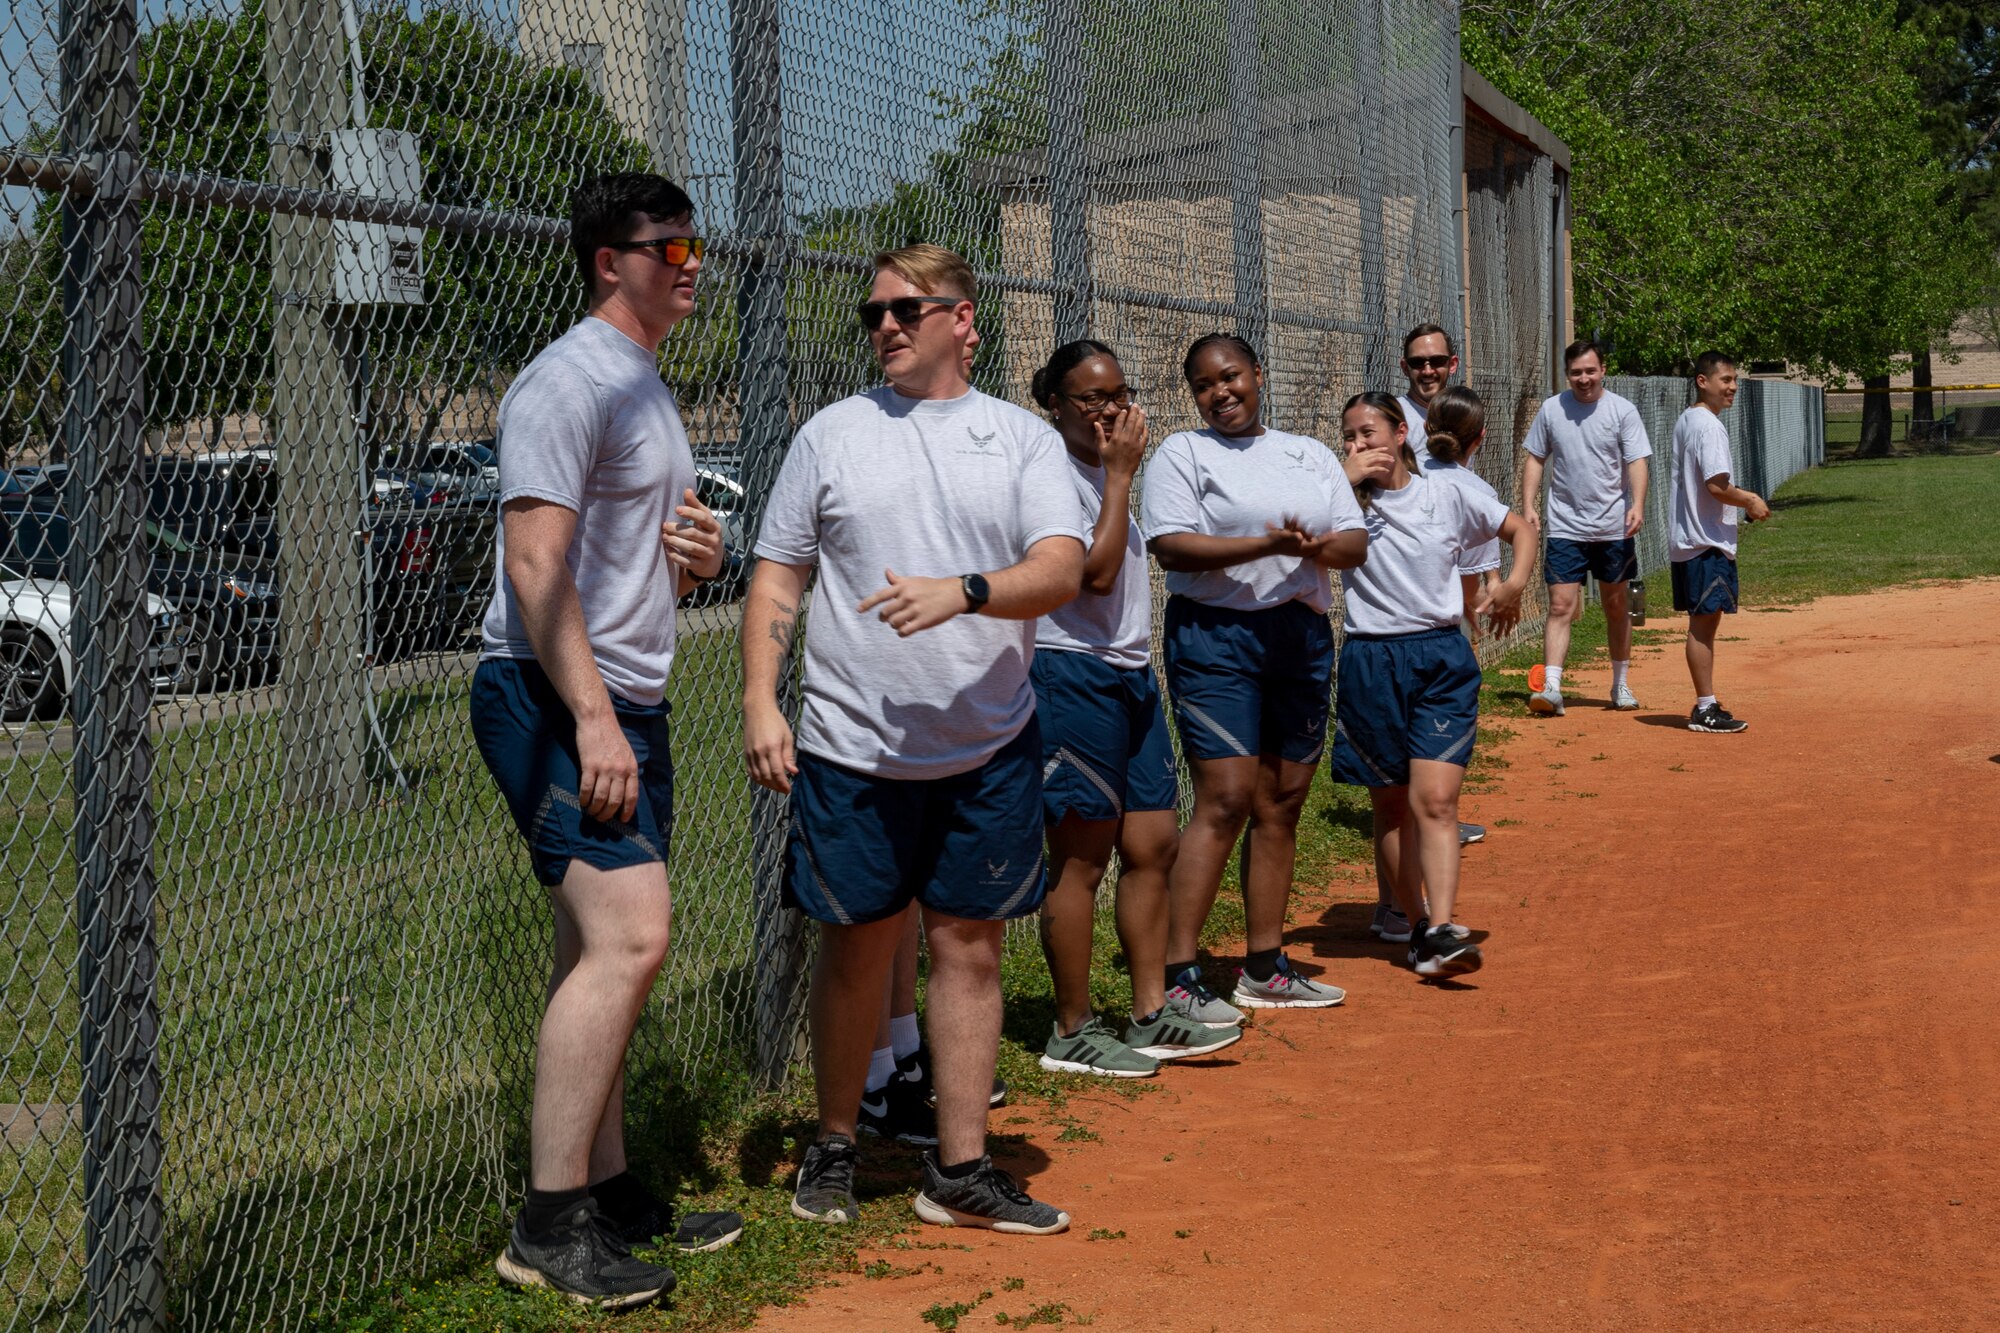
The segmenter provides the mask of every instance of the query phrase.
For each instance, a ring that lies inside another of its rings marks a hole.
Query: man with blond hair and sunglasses
[[[672,1289],[674,1273],[631,1252],[665,1234],[682,1250],[719,1249],[742,1232],[737,1214],[694,1214],[679,1222],[627,1169],[623,1130],[625,1049],[668,949],[673,778],[664,691],[675,651],[677,597],[720,572],[724,555],[719,521],[696,499],[694,462],[675,400],[659,376],[658,348],[670,329],[693,310],[701,253],[687,194],[651,173],[622,173],[585,180],[572,197],[570,240],[587,300],[587,315],[535,357],[511,385],[498,411],[501,503],[495,582],[470,698],[472,731],[551,899],[555,956],[535,1059],[527,1197],[496,1269],[511,1284],[555,1288],[576,1301],[612,1309],[638,1305]]]
[[[999,964],[1005,921],[1034,913],[1045,894],[1039,738],[1029,677],[1035,619],[1078,595],[1087,530],[1059,437],[1039,417],[970,388],[964,358],[974,327],[974,277],[965,259],[921,243],[878,255],[872,289],[858,311],[888,383],[821,410],[797,434],[766,505],[743,622],[745,756],[753,781],[792,797],[785,899],[822,925],[809,1013],[820,1126],[800,1168],[791,1211],[805,1220],[854,1221],[855,1129],[885,988],[912,901],[922,909],[931,959],[927,1022],[937,1104],[937,1146],[925,1153],[916,1210],[925,1221],[1039,1235],[1067,1229],[1067,1213],[1031,1198],[985,1152],[985,1131],[1002,1018]],[[797,741],[776,699],[779,676],[814,572],[818,579],[806,632],[802,716]]]

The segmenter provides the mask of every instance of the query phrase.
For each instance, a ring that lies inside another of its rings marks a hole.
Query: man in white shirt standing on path
[[[931,244],[878,255],[872,290],[858,311],[889,383],[823,409],[798,432],[767,502],[743,624],[745,753],[753,781],[792,796],[784,894],[789,904],[822,923],[810,1017],[820,1129],[800,1168],[791,1212],[830,1224],[856,1220],[854,1132],[886,983],[911,901],[921,904],[932,963],[927,1014],[937,1100],[937,1147],[926,1151],[915,1209],[925,1221],[1039,1235],[1066,1230],[1069,1214],[1031,1198],[985,1154],[986,1122],[1002,1018],[999,964],[1005,921],[1035,912],[1045,894],[1040,740],[1029,673],[1036,619],[1078,595],[1088,531],[1059,435],[1040,417],[971,389],[963,365],[974,322],[974,275],[963,257]],[[806,633],[802,717],[797,743],[776,698],[778,677],[814,570],[818,580]]]
[[[1420,461],[1425,457],[1426,421],[1430,405],[1458,371],[1460,363],[1447,331],[1436,323],[1425,323],[1413,327],[1404,337],[1401,366],[1408,380],[1408,392],[1397,397],[1404,412],[1409,446]]]
[[[1592,341],[1573,342],[1563,353],[1569,389],[1543,402],[1524,441],[1523,505],[1530,522],[1540,525],[1544,471],[1549,479],[1544,570],[1549,595],[1542,684],[1528,697],[1529,710],[1540,715],[1563,715],[1562,672],[1585,577],[1596,577],[1607,625],[1612,671],[1612,708],[1627,712],[1642,707],[1628,684],[1632,634],[1629,613],[1629,581],[1637,575],[1636,536],[1643,524],[1652,449],[1635,404],[1605,388],[1602,350]]]

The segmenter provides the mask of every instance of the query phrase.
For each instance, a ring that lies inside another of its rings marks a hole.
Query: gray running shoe
[[[923,1186],[912,1203],[919,1218],[934,1225],[979,1227],[1012,1234],[1049,1235],[1067,1231],[1071,1218],[1066,1212],[1036,1201],[1023,1191],[1008,1173],[994,1166],[990,1156],[982,1156],[977,1169],[965,1178],[951,1179],[942,1176],[934,1149],[923,1155]]]
[[[1383,941],[1393,943],[1405,943],[1409,940],[1411,927],[1408,918],[1396,907],[1377,904],[1376,917],[1370,928],[1372,933],[1380,937]]]
[[[1643,706],[1629,686],[1619,685],[1614,687],[1611,707],[1616,711],[1636,711]]]
[[[1272,977],[1266,981],[1255,980],[1245,971],[1240,971],[1232,997],[1236,1003],[1252,1008],[1321,1008],[1337,1006],[1344,1001],[1344,990],[1311,980],[1293,971],[1286,956],[1280,953]]]
[[[1561,716],[1565,713],[1564,701],[1559,687],[1550,686],[1529,695],[1527,702],[1530,712],[1535,714]]]
[[[1208,1055],[1241,1040],[1241,1029],[1236,1027],[1214,1027],[1188,1019],[1168,1005],[1149,1020],[1133,1017],[1126,1035],[1126,1044],[1140,1055],[1163,1061]]]
[[[1460,846],[1483,842],[1488,834],[1484,826],[1461,821],[1458,826],[1459,832]]]
[[[1074,1034],[1065,1037],[1055,1028],[1039,1062],[1043,1070],[1124,1078],[1152,1077],[1159,1072],[1159,1060],[1137,1052],[1120,1040],[1111,1026],[1094,1014]]]
[[[1189,967],[1182,972],[1166,993],[1167,1008],[1195,1022],[1214,1028],[1237,1027],[1243,1022],[1242,1012],[1220,998],[1204,984],[1198,967]]]
[[[509,1243],[494,1264],[499,1278],[513,1285],[551,1288],[578,1303],[606,1310],[620,1310],[642,1305],[673,1289],[676,1279],[670,1269],[635,1258],[609,1222],[600,1214],[594,1200],[586,1199],[563,1214],[546,1234],[530,1236],[517,1216]]]
[[[858,1203],[852,1190],[858,1154],[854,1142],[836,1133],[809,1146],[799,1171],[790,1212],[799,1219],[827,1223],[845,1223],[858,1220]]]

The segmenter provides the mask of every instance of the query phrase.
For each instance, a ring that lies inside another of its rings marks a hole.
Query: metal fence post
[[[62,148],[98,168],[94,194],[66,197],[62,209],[65,402],[62,429],[70,467],[65,504],[74,526],[67,570],[78,601],[71,635],[78,670],[71,705],[76,734],[73,764],[86,1268],[90,1329],[136,1333],[162,1328],[165,1309],[160,1110],[149,720],[152,684],[145,670],[148,563],[143,528],[146,512],[140,215],[132,192],[140,148],[137,0],[68,0],[61,8]]]
[[[1275,353],[1269,342],[1269,309],[1262,202],[1262,123],[1258,0],[1228,0],[1226,12],[1229,122],[1228,157],[1232,203],[1232,232],[1234,271],[1234,299],[1238,312],[1238,332],[1275,365]]]
[[[343,332],[331,321],[334,250],[332,223],[277,211],[271,219],[272,431],[278,473],[281,582],[280,673],[284,688],[285,800],[349,808],[366,798],[367,686],[361,618],[372,613],[363,594],[360,461]],[[347,56],[338,3],[333,0],[271,0],[264,57],[272,179],[282,185],[318,189],[328,187],[329,132],[341,126],[347,100],[342,82]]]
[[[1355,48],[1357,90],[1363,102],[1358,189],[1362,320],[1365,327],[1363,383],[1372,388],[1391,386],[1393,365],[1386,353],[1389,345],[1383,167],[1380,157],[1385,141],[1385,106],[1388,75],[1383,58],[1385,24],[1381,0],[1365,0],[1360,9]]]
[[[1447,100],[1447,165],[1450,206],[1450,261],[1446,271],[1453,277],[1448,316],[1453,342],[1463,357],[1470,345],[1468,286],[1469,217],[1465,174],[1465,107],[1459,9],[1450,5],[1444,27],[1449,71],[1445,93]]]
[[[1091,335],[1091,307],[1088,203],[1090,177],[1082,9],[1079,0],[1048,0],[1043,37],[1048,100],[1047,152],[1053,276],[1058,286],[1054,299],[1054,341],[1059,346]]]
[[[761,521],[762,507],[786,451],[790,432],[786,291],[788,275],[782,125],[780,24],[776,0],[734,0],[730,17],[731,110],[737,228],[749,247],[738,285],[738,373],[742,477],[751,500],[745,524],[752,541]],[[781,880],[788,819],[787,802],[778,794],[758,787],[752,794],[756,1071],[762,1084],[777,1087],[803,1052],[804,976],[808,941],[804,920],[781,903]],[[780,699],[795,717],[792,698]]]

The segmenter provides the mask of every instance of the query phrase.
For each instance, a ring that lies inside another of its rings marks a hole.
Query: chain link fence
[[[1347,394],[1393,384],[1401,330],[1424,320],[1466,329],[1471,382],[1497,406],[1545,393],[1559,277],[1548,252],[1553,166],[1501,162],[1462,120],[1455,9],[1434,0],[798,0],[647,0],[633,7],[588,0],[19,0],[0,14],[0,450],[8,470],[0,505],[0,862],[7,869],[0,1008],[0,1328],[299,1328],[330,1318],[347,1297],[491,1244],[520,1180],[528,1077],[548,958],[546,909],[465,724],[477,620],[492,585],[497,400],[515,372],[581,312],[562,219],[572,185],[595,171],[651,167],[688,184],[709,249],[699,305],[662,353],[732,547],[743,553],[792,430],[815,410],[875,379],[851,311],[875,249],[923,239],[961,249],[982,273],[980,387],[1016,400],[1053,344],[1088,333],[1117,345],[1161,435],[1197,423],[1178,371],[1188,341],[1217,327],[1241,330],[1266,355],[1273,422],[1331,441]],[[783,806],[747,784],[738,755],[735,571],[687,611],[670,697],[676,732],[675,945],[627,1065],[635,1138],[688,1148],[703,1109],[782,1080],[800,1059],[805,935],[775,904]],[[1514,446],[1501,408],[1481,466],[1506,490]]]

